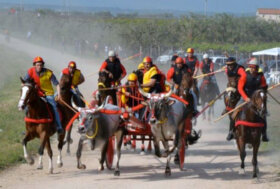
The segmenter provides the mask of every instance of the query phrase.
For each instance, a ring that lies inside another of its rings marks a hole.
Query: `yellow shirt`
[[[143,84],[149,83],[152,77],[158,74],[158,72],[155,66],[152,67],[147,71],[144,73],[143,80]],[[149,92],[150,88],[151,87],[143,87],[143,89],[145,92]]]

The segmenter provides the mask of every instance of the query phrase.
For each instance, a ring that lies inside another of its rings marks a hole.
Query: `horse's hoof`
[[[63,162],[59,162],[61,163],[57,163],[57,165],[59,168],[63,167]]]
[[[69,151],[67,150],[66,154],[67,156],[71,156],[71,153],[69,149]]]
[[[166,178],[167,177],[171,176],[171,171],[170,167],[166,167],[165,174]]]
[[[141,155],[145,155],[146,154],[145,151],[141,151],[140,154]]]
[[[82,164],[80,165],[78,165],[77,168],[80,169],[86,169],[86,165]]]
[[[114,176],[120,176],[120,172],[121,171],[117,170],[114,172]]]
[[[103,165],[98,168],[99,171],[103,171],[104,170],[104,166]]]
[[[257,178],[257,173],[254,173],[252,178]]]
[[[245,169],[240,169],[239,171],[239,175],[245,175]]]
[[[178,164],[180,163],[178,154],[176,154],[174,158],[174,162],[176,165],[180,165]]]
[[[29,165],[33,165],[34,163],[34,159],[31,157],[27,158],[26,160]]]

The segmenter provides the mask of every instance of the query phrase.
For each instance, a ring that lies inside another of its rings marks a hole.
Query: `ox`
[[[81,135],[79,141],[78,148],[76,153],[77,161],[77,169],[84,169],[87,167],[81,162],[81,158],[83,143],[87,139],[93,151],[96,147],[101,149],[101,158],[99,161],[100,165],[99,167],[99,171],[105,170],[103,166],[106,156],[108,145],[109,138],[115,135],[117,144],[117,160],[115,163],[115,170],[114,175],[119,177],[120,173],[119,166],[119,162],[121,154],[121,148],[123,137],[123,128],[119,126],[121,122],[120,115],[117,113],[111,113],[109,114],[104,111],[108,110],[112,112],[116,112],[120,111],[119,107],[111,104],[107,104],[103,106],[103,105],[96,109],[92,109],[88,110],[82,109],[78,110],[81,112],[80,117],[81,122],[79,125],[78,131]],[[109,168],[107,164],[108,169]]]
[[[140,93],[148,99],[144,102],[148,106],[150,113],[150,117],[149,122],[151,126],[151,130],[154,137],[155,152],[158,157],[167,157],[167,162],[165,172],[166,177],[171,175],[171,170],[169,165],[171,157],[171,155],[176,148],[180,149],[182,145],[185,147],[184,142],[185,138],[185,134],[184,130],[185,126],[185,120],[188,114],[191,113],[191,109],[187,108],[183,103],[175,99],[170,98],[172,91],[165,94],[150,94],[145,92],[141,89],[139,89]],[[159,148],[159,142],[162,141],[165,151],[163,154],[160,153]],[[172,146],[169,146],[168,141],[173,140]]]

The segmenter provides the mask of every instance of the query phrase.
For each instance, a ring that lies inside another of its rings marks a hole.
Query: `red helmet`
[[[44,65],[44,61],[42,57],[38,56],[34,58],[33,61],[33,65],[35,65],[35,63],[40,62],[42,62]]]
[[[76,62],[72,61],[70,61],[68,65],[68,67],[76,68]]]
[[[183,58],[181,57],[177,57],[179,58],[176,58],[175,64],[183,64],[184,62]]]
[[[147,56],[143,59],[143,63],[152,63],[152,58],[148,56]]]

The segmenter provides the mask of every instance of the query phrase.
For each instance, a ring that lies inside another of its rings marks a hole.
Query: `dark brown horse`
[[[43,168],[42,158],[45,146],[49,156],[49,173],[53,173],[53,168],[52,157],[53,155],[50,143],[50,138],[56,131],[56,127],[53,114],[52,114],[51,105],[47,105],[47,103],[38,96],[38,91],[36,87],[34,82],[26,82],[21,77],[22,86],[20,99],[18,105],[19,110],[23,110],[27,107],[26,117],[34,121],[25,121],[26,131],[25,136],[22,142],[24,152],[24,156],[26,160],[30,165],[34,164],[34,159],[28,154],[26,146],[28,141],[32,140],[35,138],[40,138],[40,146],[38,152],[40,156],[39,157],[38,170]],[[62,140],[58,142],[63,142]]]
[[[240,173],[245,174],[245,166],[244,161],[246,156],[245,145],[250,143],[253,147],[253,156],[252,160],[253,168],[253,178],[257,177],[258,169],[258,163],[257,158],[258,150],[260,145],[260,141],[261,135],[265,120],[266,112],[266,98],[267,100],[266,93],[262,90],[258,90],[254,92],[251,98],[251,102],[244,106],[240,112],[237,115],[235,119],[235,124],[237,127],[235,132],[236,136],[236,140],[240,154],[241,162],[241,168]]]
[[[109,77],[109,75],[105,72],[99,72],[98,85],[99,96],[98,97],[98,105],[100,106],[105,100],[107,96],[111,96],[112,100],[114,105],[117,105],[116,89],[108,89],[111,87],[111,83]]]
[[[61,111],[63,115],[64,121],[67,124],[71,119],[74,115],[75,113],[64,104],[65,103],[66,103],[74,109],[71,103],[71,98],[72,100],[73,95],[71,91],[72,77],[71,79],[70,75],[63,74],[61,77],[59,84],[60,88],[61,100],[57,102],[61,105]],[[67,149],[67,153],[70,154],[70,144],[73,142],[71,138],[71,133],[72,127],[70,127],[66,134]],[[62,146],[58,146],[59,149],[62,149]],[[64,136],[60,136],[63,137],[64,139]],[[61,150],[60,151],[61,153]],[[59,160],[58,161],[59,163]]]
[[[235,108],[236,105],[240,99],[241,96],[240,95],[237,89],[238,80],[235,80],[237,79],[233,77],[229,77],[228,80],[229,80],[227,86],[226,91],[224,95],[224,103],[226,108],[224,112],[222,114],[226,113],[226,111],[229,111]],[[230,133],[234,128],[234,121],[231,117],[231,113],[229,116],[230,123],[229,127]]]

